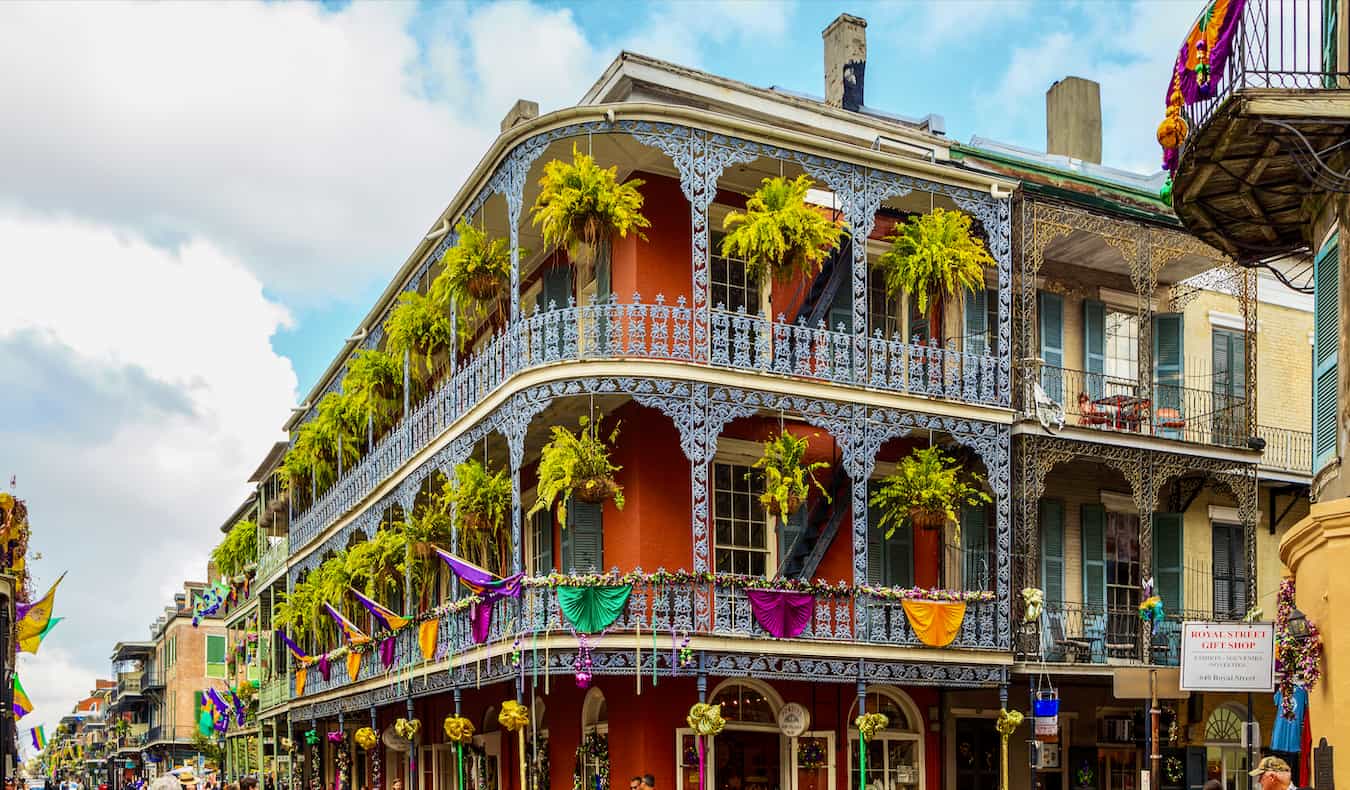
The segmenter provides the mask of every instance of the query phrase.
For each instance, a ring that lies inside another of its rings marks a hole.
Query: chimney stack
[[[866,61],[866,19],[842,13],[822,33],[824,45],[825,99],[828,105],[858,112],[864,104],[864,76]]]
[[[1061,155],[1095,164],[1101,164],[1102,140],[1100,85],[1093,81],[1071,76],[1054,83],[1046,93],[1047,153]]]
[[[518,99],[506,114],[500,123],[500,132],[505,132],[516,125],[538,117],[541,111],[537,102],[522,99]]]

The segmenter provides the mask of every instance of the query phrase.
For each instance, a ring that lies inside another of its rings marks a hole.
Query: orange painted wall
[[[673,306],[681,295],[689,300],[691,289],[691,228],[689,204],[682,192],[677,179],[640,172],[636,176],[646,182],[639,188],[644,197],[643,212],[653,226],[644,231],[647,238],[644,242],[633,235],[615,241],[612,262],[612,290],[624,304],[629,302],[634,292],[640,293],[645,302],[652,303],[658,294],[664,295],[666,303]]]
[[[640,567],[647,570],[692,568],[692,544],[689,463],[680,446],[678,432],[669,418],[654,410],[630,403],[611,416],[622,421],[620,438],[611,459],[623,468],[616,478],[624,487],[625,507],[621,512],[610,502],[604,506],[604,560],[607,568],[616,566],[625,571]]]

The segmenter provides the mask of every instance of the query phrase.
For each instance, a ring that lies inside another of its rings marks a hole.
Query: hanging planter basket
[[[948,520],[946,512],[941,510],[933,510],[915,507],[909,509],[909,519],[915,527],[928,530],[937,530],[945,526]]]
[[[598,504],[612,498],[619,489],[618,485],[612,477],[605,476],[601,477],[593,477],[580,480],[573,489],[573,495],[582,501],[592,504]]]
[[[795,513],[803,504],[803,498],[796,494],[789,494],[784,502],[786,511],[789,514]]]
[[[501,280],[493,272],[485,271],[470,275],[465,282],[465,288],[471,296],[480,301],[486,301],[496,297],[501,289]]]

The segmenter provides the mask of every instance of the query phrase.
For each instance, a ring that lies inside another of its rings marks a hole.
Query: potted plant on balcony
[[[546,163],[540,183],[540,192],[531,210],[533,225],[541,228],[544,242],[549,248],[565,249],[573,260],[588,265],[596,260],[597,254],[608,255],[611,239],[634,233],[645,239],[640,229],[650,227],[650,222],[641,212],[644,198],[638,189],[644,182],[636,178],[619,184],[616,167],[600,168],[591,156],[583,154],[574,144],[572,162],[554,160]]]
[[[955,524],[955,539],[958,546],[961,538],[957,509],[962,505],[973,505],[990,502],[991,498],[979,486],[983,479],[976,473],[965,473],[955,461],[938,447],[917,449],[899,462],[896,472],[883,478],[868,503],[880,512],[878,527],[886,530],[885,537],[890,538],[897,528],[906,523],[922,529],[938,529],[948,523]]]
[[[803,175],[791,180],[781,177],[765,178],[759,188],[748,196],[745,212],[731,211],[724,220],[724,229],[729,231],[722,241],[722,255],[745,260],[747,273],[761,279],[766,275],[784,282],[799,274],[809,278],[839,242],[843,229],[819,209],[806,203],[806,196],[814,181]]]
[[[479,461],[471,459],[456,466],[454,494],[456,526],[462,532],[495,532],[503,528],[512,503],[511,483],[504,469],[493,474]]]
[[[556,505],[556,514],[560,528],[565,528],[567,504],[574,495],[583,502],[598,503],[611,499],[619,510],[624,506],[622,487],[614,480],[614,474],[622,468],[611,463],[609,446],[618,438],[619,426],[615,426],[606,440],[600,437],[600,418],[592,419],[583,415],[579,420],[579,430],[575,433],[562,426],[552,426],[552,439],[542,449],[538,469],[538,500],[529,513],[534,513]]]
[[[432,284],[431,293],[439,304],[448,305],[453,301],[461,310],[481,314],[485,305],[495,299],[509,280],[511,272],[510,246],[508,239],[492,239],[482,230],[462,219],[456,227],[457,243],[446,250],[441,260],[445,267]]]
[[[942,293],[953,297],[961,290],[974,290],[984,287],[984,269],[995,264],[983,241],[971,233],[971,218],[963,212],[935,208],[930,213],[913,216],[893,235],[884,237],[892,246],[878,258],[876,266],[882,273],[888,295],[894,296],[903,290],[917,297],[919,311],[926,314],[930,295]]]
[[[454,332],[447,307],[431,295],[409,290],[399,296],[398,304],[390,314],[384,325],[387,350],[398,359],[407,354],[412,375],[417,381],[426,383],[446,357],[454,341]]]
[[[764,492],[759,498],[769,515],[785,520],[802,505],[809,493],[811,486],[815,487],[828,502],[831,498],[815,476],[816,471],[830,468],[830,463],[819,461],[808,464],[803,462],[809,446],[808,440],[783,430],[774,438],[764,443],[763,455],[753,464],[753,468],[764,470]]]
[[[296,483],[312,483],[320,492],[336,480],[340,455],[343,468],[349,468],[359,457],[364,435],[364,424],[353,409],[351,399],[342,393],[329,393],[320,400],[315,416],[296,429],[295,441],[283,460],[283,467],[292,486]]]
[[[403,385],[402,360],[390,353],[373,349],[364,349],[356,352],[348,365],[342,388],[358,421],[369,426],[376,435],[381,434],[395,422],[401,410],[401,400]]]

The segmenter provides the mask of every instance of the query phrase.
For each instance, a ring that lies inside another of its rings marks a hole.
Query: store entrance
[[[780,783],[782,773],[780,764],[781,750],[781,737],[777,732],[754,730],[740,730],[729,727],[713,739],[713,784],[711,790],[782,790]]]

